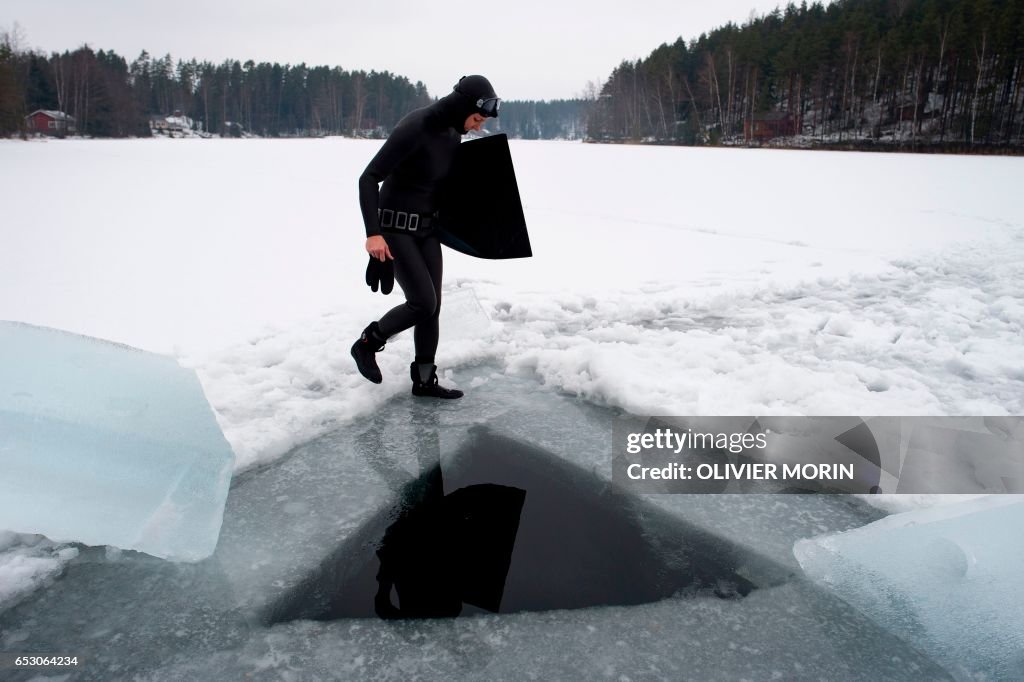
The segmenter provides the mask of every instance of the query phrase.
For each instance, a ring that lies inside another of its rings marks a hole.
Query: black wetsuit
[[[406,296],[406,302],[390,310],[378,322],[380,332],[387,338],[413,326],[416,362],[432,363],[438,343],[438,322],[441,298],[442,260],[440,244],[436,232],[437,204],[442,185],[449,172],[464,131],[464,121],[473,112],[472,104],[454,92],[430,106],[413,111],[402,119],[359,178],[360,204],[367,236],[383,235],[394,258],[395,277]],[[397,212],[417,213],[422,221],[413,232],[405,219],[402,229],[395,228]],[[395,212],[383,221],[379,219],[378,209]],[[381,227],[390,222],[393,227]]]

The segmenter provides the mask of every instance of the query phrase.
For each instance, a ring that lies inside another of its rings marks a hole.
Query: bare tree
[[[980,97],[980,90],[984,71],[986,44],[987,36],[985,31],[982,31],[980,56],[975,46],[975,53],[977,60],[977,76],[973,101],[972,102],[970,140],[971,144],[975,144],[975,134],[978,108],[978,104]]]

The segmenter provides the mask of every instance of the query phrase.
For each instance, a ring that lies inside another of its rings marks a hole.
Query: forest
[[[228,61],[221,63],[175,60],[169,55],[157,59],[144,52],[130,64],[116,53],[83,46],[77,50],[49,56],[12,49],[10,38],[0,41],[0,132],[9,135],[22,132],[25,115],[39,109],[65,112],[75,118],[77,133],[97,137],[147,136],[152,132],[151,120],[175,116],[189,119],[198,131],[224,136],[247,135],[272,137],[342,135],[384,138],[405,113],[434,101],[423,84],[386,72],[348,71],[335,67]],[[579,99],[544,102],[503,101],[500,117],[487,128],[523,139],[579,139],[585,136],[585,103]]]
[[[641,60],[621,62],[602,84],[589,84],[582,99],[503,102],[501,117],[487,128],[517,138],[697,145],[758,145],[1014,152],[1024,149],[1024,0],[837,0],[831,3],[790,4],[740,25],[730,23],[691,40],[662,44]],[[153,131],[152,120],[178,114],[203,134],[273,136],[386,136],[404,113],[434,101],[423,84],[388,72],[230,60],[218,64],[141,54],[130,63],[116,53],[87,47],[46,55],[19,48],[18,35],[0,34],[0,135],[24,134],[27,114],[39,109],[63,111],[75,118],[78,134],[100,137],[146,136]]]
[[[622,62],[602,85],[587,114],[588,137],[596,141],[638,141],[685,144],[753,144],[812,145],[987,146],[1020,146],[1024,140],[1024,0],[839,0],[830,4],[791,4],[741,25],[729,24],[691,40],[661,45],[642,60]]]
[[[498,119],[487,124],[487,129],[493,132],[505,132],[510,138],[523,139],[560,139],[571,140],[586,138],[586,118],[590,103],[582,99],[570,99],[548,101],[502,101]]]
[[[151,117],[185,116],[202,132],[220,135],[295,136],[350,135],[384,137],[404,114],[431,101],[424,85],[387,72],[346,71],[338,67],[277,64],[231,60],[221,63],[175,60],[169,55],[157,59],[144,52],[130,64],[117,53],[85,47],[49,56],[13,49],[10,38],[0,41],[0,135],[21,132],[25,115],[39,109],[62,111],[75,118],[78,134],[100,137],[149,136]]]

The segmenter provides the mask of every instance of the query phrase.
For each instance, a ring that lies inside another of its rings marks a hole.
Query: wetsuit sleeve
[[[398,125],[363,172],[359,179],[359,193],[360,205],[367,237],[380,234],[378,217],[379,199],[379,184],[406,158],[419,146],[421,139],[416,125]]]

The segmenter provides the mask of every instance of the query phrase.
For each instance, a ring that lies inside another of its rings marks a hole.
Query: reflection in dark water
[[[457,450],[441,459],[435,411],[413,411],[409,424],[374,424],[363,434],[363,457],[397,495],[396,507],[373,518],[274,609],[274,622],[303,618],[325,620],[356,617],[429,618],[647,603],[677,595],[741,598],[757,587],[785,582],[789,572],[658,509],[640,497],[615,491],[607,480],[539,448],[494,434],[484,427],[472,427]],[[421,475],[414,478],[399,463],[417,460]]]
[[[493,612],[498,612],[519,524],[520,514],[526,492],[516,488],[492,484],[478,484],[465,487],[444,496],[439,466],[432,473],[431,495],[424,496],[415,508],[404,510],[397,521],[388,527],[377,553],[380,563],[377,579],[379,585],[375,599],[375,611],[381,618],[458,616],[462,611],[463,602]],[[396,591],[399,603],[397,607],[391,603],[392,586]]]

